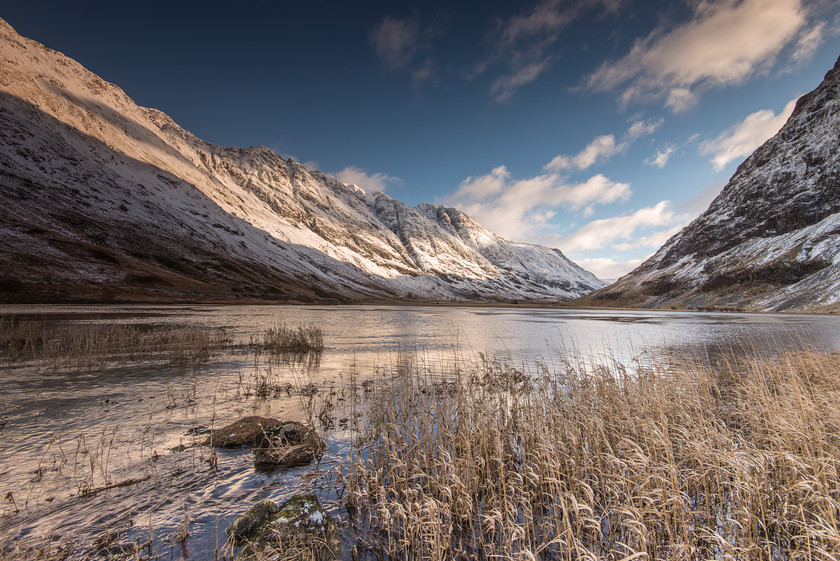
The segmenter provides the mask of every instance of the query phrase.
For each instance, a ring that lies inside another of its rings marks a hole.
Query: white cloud
[[[629,183],[614,182],[601,174],[590,177],[586,182],[570,185],[561,185],[556,188],[553,199],[548,201],[570,206],[574,210],[585,206],[589,207],[593,204],[605,204],[620,200],[628,200],[632,193]]]
[[[566,253],[609,248],[624,250],[653,246],[658,238],[687,222],[688,217],[674,212],[668,201],[662,201],[655,206],[642,208],[631,214],[596,220],[588,223],[569,235],[557,238],[556,243],[559,248]],[[636,237],[636,231],[648,228],[667,228],[666,232],[661,231],[642,237]]]
[[[315,161],[310,160],[302,163],[302,164],[306,170],[311,171],[319,170],[320,169],[319,164]]]
[[[579,153],[572,158],[562,155],[557,156],[544,166],[544,169],[548,171],[561,171],[565,169],[575,168],[581,170],[585,169],[593,165],[597,162],[607,159],[625,148],[623,144],[617,146],[614,135],[610,134],[597,137]]]
[[[597,162],[608,158],[617,153],[622,148],[616,144],[614,135],[602,135],[593,140],[587,147],[576,156],[573,161],[575,166],[579,169],[585,169],[593,165]]]
[[[712,156],[711,161],[716,171],[720,171],[730,162],[747,156],[768,139],[777,133],[793,112],[797,100],[793,99],[787,103],[784,109],[777,115],[771,110],[761,110],[749,115],[742,121],[721,134],[715,139],[701,143],[699,149],[701,154]]]
[[[418,22],[412,19],[397,19],[386,15],[382,21],[375,25],[369,33],[369,40],[377,55],[388,65],[395,68],[405,67],[412,59],[418,48],[421,36]]]
[[[672,228],[656,232],[647,236],[643,236],[624,243],[613,244],[612,249],[619,251],[627,251],[642,248],[647,248],[658,249],[673,236],[683,229],[684,224],[680,223]]]
[[[627,132],[627,136],[632,140],[635,140],[643,136],[651,135],[663,125],[665,121],[663,117],[657,120],[639,120],[632,123]]]
[[[737,84],[772,67],[780,51],[786,46],[796,41],[806,24],[806,10],[800,0],[698,0],[691,21],[672,29],[659,27],[646,37],[638,39],[628,54],[619,60],[604,62],[585,82],[594,91],[613,91],[623,87],[620,98],[623,103],[647,99],[666,99],[666,106],[674,112],[684,111],[697,102],[696,88]],[[816,39],[800,39],[811,45]]]
[[[348,166],[334,175],[341,182],[348,185],[355,184],[369,192],[378,191],[385,192],[388,188],[390,184],[399,183],[402,181],[400,178],[381,173],[368,174],[366,171],[354,166]]]
[[[575,263],[594,274],[599,278],[608,282],[614,281],[628,273],[640,265],[645,259],[632,259],[625,261],[619,261],[609,258],[584,258],[580,259],[574,259]]]
[[[629,199],[632,193],[629,184],[613,181],[600,174],[591,177],[583,183],[567,184],[556,174],[547,174],[520,180],[513,179],[506,166],[499,166],[486,175],[478,177],[469,177],[460,185],[458,190],[447,197],[445,202],[478,219],[484,226],[506,238],[523,241],[533,240],[537,233],[544,229],[559,207],[569,208],[589,213],[594,205]]]
[[[625,151],[629,146],[631,142],[645,135],[652,134],[664,123],[664,119],[646,121],[642,120],[633,122],[622,140],[618,142],[613,134],[603,135],[597,137],[575,156],[558,155],[543,167],[544,171],[558,172],[570,169],[582,170],[604,161],[617,154]]]
[[[666,108],[670,109],[673,113],[677,114],[686,112],[697,104],[699,100],[697,96],[687,88],[681,87],[670,88],[665,103]]]
[[[826,22],[820,22],[809,31],[801,35],[798,41],[794,52],[791,57],[795,63],[800,64],[808,62],[819,47],[823,41]]]
[[[665,167],[672,153],[676,150],[676,146],[666,146],[666,147],[658,151],[643,162],[647,165],[657,167],[661,169]]]

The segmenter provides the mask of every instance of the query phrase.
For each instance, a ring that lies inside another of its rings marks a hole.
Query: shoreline
[[[620,307],[585,305],[575,300],[559,302],[553,301],[479,301],[472,300],[458,301],[430,300],[373,299],[344,301],[320,301],[306,302],[290,300],[280,301],[273,299],[246,299],[211,298],[205,299],[116,300],[0,302],[0,314],[4,313],[4,308],[23,306],[31,307],[48,306],[67,307],[124,306],[128,307],[157,306],[277,306],[304,307],[308,306],[323,307],[382,306],[398,307],[460,308],[500,308],[525,310],[532,309],[546,309],[576,311],[603,311],[661,313],[769,315],[803,315],[825,317],[831,317],[840,314],[840,309],[831,308],[825,311],[811,310],[794,310],[774,311],[716,307],[686,308],[650,308],[630,306]]]

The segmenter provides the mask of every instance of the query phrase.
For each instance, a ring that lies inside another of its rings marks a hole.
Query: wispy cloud
[[[561,154],[553,158],[549,163],[544,166],[544,169],[548,171],[560,171],[575,168],[579,170],[585,169],[593,165],[597,162],[605,160],[619,152],[624,150],[625,144],[616,144],[614,135],[610,134],[596,137],[593,141],[588,144],[583,150],[573,157],[566,156]]]
[[[591,221],[569,235],[555,238],[555,243],[566,253],[604,249],[613,249],[621,251],[642,248],[658,248],[669,235],[688,221],[689,216],[675,212],[668,201],[662,201],[654,206],[640,209],[631,214],[618,216]],[[661,229],[651,234],[639,236],[639,231],[658,227]]]
[[[665,101],[665,106],[675,114],[684,113],[696,105],[699,101],[699,97],[688,88],[684,87],[671,87],[667,94]]]
[[[500,37],[501,44],[513,45],[522,40],[529,40],[542,35],[552,36],[575,19],[581,7],[581,3],[571,3],[558,0],[544,0],[537,3],[531,8],[509,19],[501,30]]]
[[[661,169],[665,167],[676,148],[675,146],[667,146],[659,150],[644,161],[645,164],[650,166],[657,167]]]
[[[349,166],[333,175],[341,182],[349,185],[354,184],[364,189],[369,192],[379,191],[386,192],[391,185],[402,183],[400,178],[379,172],[371,174],[364,170],[354,166]]]
[[[622,243],[616,243],[611,246],[613,250],[622,251],[627,251],[647,248],[648,249],[658,249],[673,236],[679,232],[686,225],[682,222],[685,218],[680,216],[680,223],[668,229],[658,231],[646,236],[641,236]]]
[[[545,228],[561,207],[576,210],[583,209],[584,214],[591,213],[592,206],[630,199],[632,192],[629,184],[613,181],[601,174],[594,175],[583,183],[567,183],[557,174],[547,174],[525,179],[514,179],[505,166],[498,166],[486,175],[467,178],[454,193],[446,197],[444,201],[477,218],[484,226],[508,239],[524,241],[532,240]]]
[[[599,278],[606,281],[612,281],[617,279],[631,271],[640,265],[644,259],[631,259],[624,261],[617,261],[611,258],[581,258],[573,260],[580,266],[596,275]]]
[[[548,66],[548,59],[538,61],[534,61],[514,70],[510,73],[502,76],[495,81],[492,86],[490,92],[494,97],[497,102],[503,102],[508,100],[517,92],[519,88],[536,80]]]
[[[635,140],[643,136],[651,135],[655,132],[664,124],[665,120],[664,118],[658,118],[660,119],[640,120],[634,121],[629,128],[627,132],[627,137],[631,140]]]
[[[412,83],[416,88],[425,84],[430,84],[437,85],[438,80],[434,70],[434,64],[431,58],[427,58],[423,64],[415,70],[411,72]]]
[[[643,136],[652,134],[664,123],[664,119],[656,120],[639,120],[632,123],[624,136],[620,141],[616,141],[615,135],[611,134],[598,136],[589,143],[583,150],[573,157],[561,154],[553,158],[543,169],[547,171],[558,172],[572,169],[583,170],[602,162],[617,154],[624,152],[632,142]]]
[[[787,103],[783,110],[777,115],[771,110],[761,110],[753,113],[714,139],[701,143],[699,149],[701,154],[712,156],[710,160],[716,171],[722,170],[728,163],[747,156],[768,139],[777,133],[793,112],[797,100],[793,99]]]
[[[819,47],[823,43],[826,24],[823,22],[819,22],[809,31],[802,34],[796,44],[796,48],[791,57],[794,62],[798,64],[803,64],[808,62]]]
[[[369,40],[379,58],[390,67],[397,68],[405,67],[412,60],[420,45],[421,35],[419,22],[414,18],[398,19],[386,15],[382,20],[369,31]]]
[[[586,10],[599,9],[602,13],[615,13],[623,0],[541,0],[531,7],[508,19],[501,22],[497,34],[495,52],[492,57],[479,63],[469,74],[470,79],[483,73],[496,61],[502,61],[507,68],[505,72],[493,81],[490,92],[494,99],[500,103],[508,100],[514,96],[520,88],[535,81],[548,69],[555,58],[551,48],[560,38],[562,30],[582,16]]]
[[[427,85],[436,86],[439,81],[435,62],[431,55],[433,38],[440,32],[442,18],[438,18],[435,22],[425,25],[418,14],[409,17],[401,18],[386,16],[368,31],[368,41],[379,59],[388,69],[406,71],[411,77],[412,85],[416,88]]]
[[[612,217],[590,221],[568,235],[546,234],[537,242],[559,248],[577,263],[605,280],[613,280],[629,272],[676,234],[694,217],[694,213],[688,213],[674,209],[669,201],[662,201],[655,205],[642,208],[630,213]],[[592,257],[592,252],[613,253],[613,255]],[[625,259],[615,256],[623,253],[629,257]],[[640,253],[645,257],[639,258]]]
[[[660,27],[644,38],[638,39],[628,54],[619,60],[605,62],[586,79],[587,88],[596,91],[618,91],[622,105],[641,100],[662,99],[670,110],[676,113],[689,109],[698,101],[698,90],[708,87],[738,84],[756,74],[770,70],[783,47],[799,42],[801,53],[812,52],[819,40],[821,30],[807,28],[807,11],[800,0],[698,0],[690,21],[674,28]]]

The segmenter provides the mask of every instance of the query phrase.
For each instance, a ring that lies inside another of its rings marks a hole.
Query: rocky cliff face
[[[692,307],[737,308],[756,310],[816,310],[837,309],[840,302],[840,65],[839,61],[815,90],[799,99],[792,115],[783,128],[742,163],[720,194],[703,214],[670,240],[653,256],[638,268],[609,287],[593,294],[591,298],[594,303],[651,307]]]
[[[553,249],[504,241],[458,210],[426,204],[412,208],[381,193],[370,194],[275,154],[267,148],[224,148],[203,142],[157,110],[138,107],[120,88],[99,78],[74,61],[21,36],[0,19],[0,301],[156,300],[249,298],[314,301],[392,298],[557,300],[576,297],[604,284]]]

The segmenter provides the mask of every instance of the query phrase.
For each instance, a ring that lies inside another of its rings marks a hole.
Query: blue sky
[[[693,0],[688,1],[586,0],[464,3],[450,2],[243,1],[236,3],[147,2],[140,4],[92,2],[32,2],[7,3],[0,15],[22,34],[67,54],[123,89],[140,105],[159,108],[204,140],[227,146],[266,145],[280,153],[370,190],[382,190],[410,204],[429,202],[456,206],[506,238],[554,246],[603,278],[615,278],[637,265],[707,206],[743,159],[783,124],[798,96],[815,88],[840,55],[840,7],[836,0]]]

